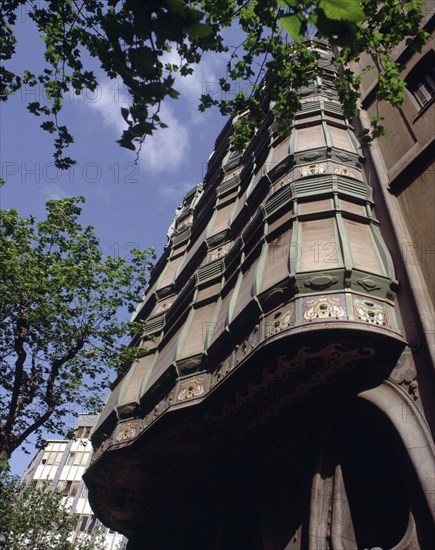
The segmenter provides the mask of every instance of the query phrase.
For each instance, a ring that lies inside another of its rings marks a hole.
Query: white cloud
[[[159,115],[164,122],[168,125],[168,128],[158,129],[152,136],[148,136],[143,146],[139,159],[139,164],[143,170],[150,170],[154,172],[174,172],[183,166],[191,147],[188,126],[183,124],[175,115],[171,107],[162,104]]]
[[[98,111],[102,117],[104,122],[110,127],[115,129],[118,135],[126,128],[126,124],[121,114],[121,107],[128,106],[128,100],[124,85],[119,79],[113,81],[109,80],[101,81],[102,83],[92,95],[86,96],[82,96],[84,103],[89,107]]]
[[[200,63],[193,66],[194,74],[183,77],[175,72],[176,79],[174,87],[181,93],[178,100],[172,101],[168,98],[162,103],[159,115],[161,119],[169,127],[164,129],[158,129],[153,135],[146,138],[139,157],[139,165],[142,172],[173,174],[182,169],[190,151],[193,133],[197,131],[194,127],[205,122],[204,114],[198,111],[199,97],[204,93],[217,93],[219,77],[225,74],[226,57],[213,54],[204,54]],[[126,128],[126,124],[121,114],[121,107],[128,107],[129,100],[126,88],[120,79],[112,80],[100,79],[101,85],[96,91],[82,97],[81,106],[85,105],[93,111],[98,113],[107,127],[112,129],[116,140]],[[162,62],[175,64],[180,62],[177,52],[171,52],[164,55]],[[175,187],[167,186],[163,192],[165,197],[174,196]],[[182,186],[178,185],[176,189],[179,194]]]
[[[175,114],[173,108],[165,103],[162,103],[159,115],[162,121],[167,124],[169,128],[159,129],[145,139],[139,159],[139,164],[144,171],[150,171],[155,173],[166,172],[173,172],[182,166],[185,158],[190,149],[190,140],[188,125],[183,124]],[[122,131],[126,129],[126,124],[120,112],[121,108],[128,105],[125,88],[120,81],[105,81],[98,92],[91,101],[83,98],[86,105],[99,113],[107,126],[113,129],[117,135],[121,135]]]

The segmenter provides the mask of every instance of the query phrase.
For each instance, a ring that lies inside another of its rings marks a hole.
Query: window
[[[43,465],[58,465],[61,461],[63,451],[59,451],[53,450],[55,451],[45,451],[42,458],[42,461],[41,461]]]
[[[63,496],[70,497],[74,497],[77,493],[80,483],[80,481],[75,481],[69,480],[64,482],[63,481],[63,486],[61,492]]]
[[[83,515],[80,522],[80,528],[79,528],[81,532],[84,532],[86,529],[88,521],[90,517],[89,515]]]
[[[78,428],[77,429],[75,435],[76,438],[90,438],[91,428],[90,426],[82,426]]]
[[[423,107],[432,100],[435,94],[435,77],[430,75],[424,75],[420,81],[418,81],[411,91],[413,92],[414,96],[421,107]],[[433,72],[435,72],[435,67]]]
[[[69,492],[71,487],[72,481],[65,481],[64,484],[63,488],[61,492],[63,496],[68,496]]]
[[[80,481],[73,481],[71,484],[71,486],[70,491],[68,496],[74,497],[77,493],[80,483]]]
[[[86,451],[79,451],[75,452],[73,450],[70,454],[68,458],[68,465],[81,466],[86,466],[89,458],[90,452]]]
[[[97,524],[97,520],[96,517],[92,514],[83,514],[79,520],[78,525],[79,531],[82,532],[89,531],[94,530]]]
[[[435,52],[430,52],[412,69],[406,79],[409,89],[421,109],[430,103],[435,97]]]

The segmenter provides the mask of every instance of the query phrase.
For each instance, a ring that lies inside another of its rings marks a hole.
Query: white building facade
[[[97,417],[93,415],[82,415],[78,417],[77,425],[73,439],[55,440],[48,440],[46,447],[37,453],[23,475],[22,482],[27,485],[31,483],[37,484],[46,481],[51,481],[51,489],[60,491],[65,497],[67,506],[77,518],[76,527],[72,537],[72,541],[80,539],[85,533],[91,536],[97,536],[100,532],[104,536],[105,550],[124,550],[127,541],[122,535],[102,525],[93,514],[87,498],[87,489],[82,479],[83,474],[91,458],[92,448],[90,437],[91,431]]]

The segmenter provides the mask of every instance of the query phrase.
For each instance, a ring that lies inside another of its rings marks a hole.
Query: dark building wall
[[[435,235],[434,220],[435,198],[435,166],[433,162],[425,168],[422,173],[412,180],[398,192],[397,197],[412,238],[411,243],[403,243],[402,249],[405,261],[413,261],[418,263],[422,271],[426,286],[433,305],[435,304]]]
[[[403,108],[395,109],[385,103],[374,100],[378,74],[375,67],[363,75],[361,124],[368,127],[371,115],[382,115],[388,135],[377,140],[372,147],[365,151],[367,176],[373,187],[377,214],[381,221],[381,229],[392,254],[396,272],[400,285],[397,297],[400,308],[404,334],[409,346],[405,357],[409,369],[414,370],[419,389],[418,401],[434,434],[435,430],[435,408],[433,403],[434,387],[433,377],[435,358],[435,180],[434,166],[435,146],[435,58],[434,34],[435,11],[433,3],[427,3],[424,10],[423,26],[431,35],[421,52],[415,54],[410,46],[403,43],[396,48],[393,57],[403,65],[402,75],[407,83]],[[358,67],[360,71],[371,62],[364,55]]]
[[[389,135],[379,139],[377,145],[380,162],[377,167],[377,175],[390,194],[397,198],[403,218],[403,222],[410,234],[412,240],[400,242],[404,261],[417,262],[423,274],[425,290],[428,294],[433,306],[435,302],[435,229],[434,222],[435,200],[435,175],[433,161],[435,153],[434,127],[435,115],[435,62],[434,25],[435,20],[433,3],[427,3],[425,7],[423,25],[431,35],[421,52],[416,54],[404,43],[396,48],[394,58],[405,66],[401,74],[407,83],[404,105],[400,108],[395,108],[388,104],[374,99],[378,73],[374,66],[363,76],[362,87],[362,105],[368,117],[379,116],[384,117],[383,124]],[[361,70],[372,62],[365,54],[361,60],[357,69]]]

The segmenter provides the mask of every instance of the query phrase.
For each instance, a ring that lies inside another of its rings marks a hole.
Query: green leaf
[[[53,121],[44,121],[40,126],[43,130],[47,131],[50,133],[54,133],[56,129]]]
[[[330,40],[332,44],[342,46],[349,46],[354,42],[358,28],[354,22],[335,20],[327,18],[322,10],[313,10],[309,17],[310,22],[317,27],[321,35],[325,36]]]
[[[128,122],[128,118],[130,113],[129,109],[127,108],[122,107],[121,110],[121,114],[123,118],[126,122]]]
[[[198,22],[184,29],[183,29],[190,38],[205,38],[211,35],[213,31],[210,26],[204,23],[200,23]]]
[[[298,76],[291,76],[288,65],[288,35],[293,39],[293,47],[304,36],[308,23],[316,27],[320,34],[339,46],[350,46],[341,50],[340,63],[351,66],[364,51],[378,62],[381,53],[390,56],[396,46],[404,41],[411,51],[420,51],[429,36],[422,28],[422,6],[428,5],[422,0],[376,2],[372,0],[256,0],[252,1],[232,0],[192,2],[185,0],[165,0],[161,2],[117,1],[102,2],[91,0],[86,3],[86,10],[80,10],[76,2],[27,2],[27,15],[34,21],[44,45],[41,70],[38,75],[25,70],[22,74],[3,69],[0,101],[5,101],[22,86],[42,86],[45,96],[39,101],[29,101],[28,110],[37,116],[43,115],[54,120],[62,108],[62,99],[70,88],[78,95],[85,89],[95,90],[99,83],[93,75],[90,59],[96,60],[103,69],[102,78],[119,78],[133,99],[130,116],[135,125],[151,119],[157,112],[163,100],[179,95],[166,79],[167,73],[178,72],[184,76],[192,73],[194,64],[199,63],[206,53],[231,52],[228,81],[248,80],[257,74],[257,63],[274,71],[278,78],[284,78],[296,88],[300,86],[305,74],[316,72],[316,67],[298,52]],[[3,59],[12,59],[21,46],[22,36],[14,37],[14,24],[23,1],[6,2],[9,8],[3,22],[0,55]],[[73,141],[68,132],[54,131],[54,155],[56,166],[66,169],[70,164],[63,150]],[[236,112],[240,105],[237,98],[200,100],[200,111],[214,104],[226,115]],[[284,107],[283,91],[276,87],[270,93],[270,100],[281,106],[286,120],[294,115],[294,101],[288,111]],[[392,86],[392,93],[388,95],[389,81],[383,86],[385,98],[394,104],[403,99],[399,84],[386,75]],[[243,49],[233,49],[231,38],[222,35],[221,29],[239,27]],[[165,53],[170,51],[181,60],[177,64],[166,63]],[[134,135],[118,142],[133,151]],[[284,32],[276,33],[276,12]],[[133,104],[141,104],[141,109],[133,108]],[[388,72],[381,61],[380,66]]]
[[[340,21],[359,22],[363,20],[365,16],[360,2],[357,0],[319,0],[318,6],[324,13],[326,18],[331,20]]]
[[[278,2],[281,6],[285,8],[288,7],[295,7],[299,4],[299,0],[278,0]]]
[[[147,47],[140,47],[140,48],[129,49],[129,56],[132,67],[138,75],[147,78],[152,78],[158,75],[158,70],[156,66],[157,61],[157,57],[155,53],[151,48]]]
[[[166,2],[170,8],[173,12],[178,14],[179,15],[183,15],[185,12],[185,3],[181,0],[166,0]]]
[[[383,38],[383,34],[380,32],[374,32],[373,35],[374,40],[379,41],[381,41]]]
[[[303,27],[306,25],[304,20],[300,16],[296,14],[287,15],[280,18],[280,23],[289,35],[295,40],[297,40],[303,37]]]
[[[116,141],[122,147],[130,150],[135,151],[136,149],[134,145],[131,140],[128,140],[124,138],[122,138]]]
[[[0,301],[2,308],[2,321],[0,325],[0,370],[0,394],[5,397],[0,404],[0,424],[9,429],[0,431],[0,459],[6,460],[17,447],[23,434],[35,432],[41,442],[41,430],[62,434],[65,426],[65,406],[79,403],[84,410],[94,410],[100,400],[101,391],[108,387],[110,374],[117,368],[125,345],[122,337],[129,335],[129,324],[118,322],[116,315],[119,309],[135,306],[146,285],[149,264],[145,251],[131,251],[132,259],[103,257],[98,240],[90,226],[82,227],[78,220],[83,199],[78,196],[62,200],[49,200],[46,206],[46,218],[36,224],[33,217],[20,218],[17,211],[3,209],[0,213]],[[28,356],[33,357],[32,367],[33,381],[17,372],[16,364],[25,361]],[[134,150],[133,136],[125,132],[120,144]],[[48,410],[49,414],[43,425],[34,424]],[[12,406],[17,415],[11,420],[7,413]],[[99,351],[98,357],[91,353],[96,347]],[[67,157],[58,162],[71,162]],[[53,546],[43,545],[37,547],[46,548]]]

